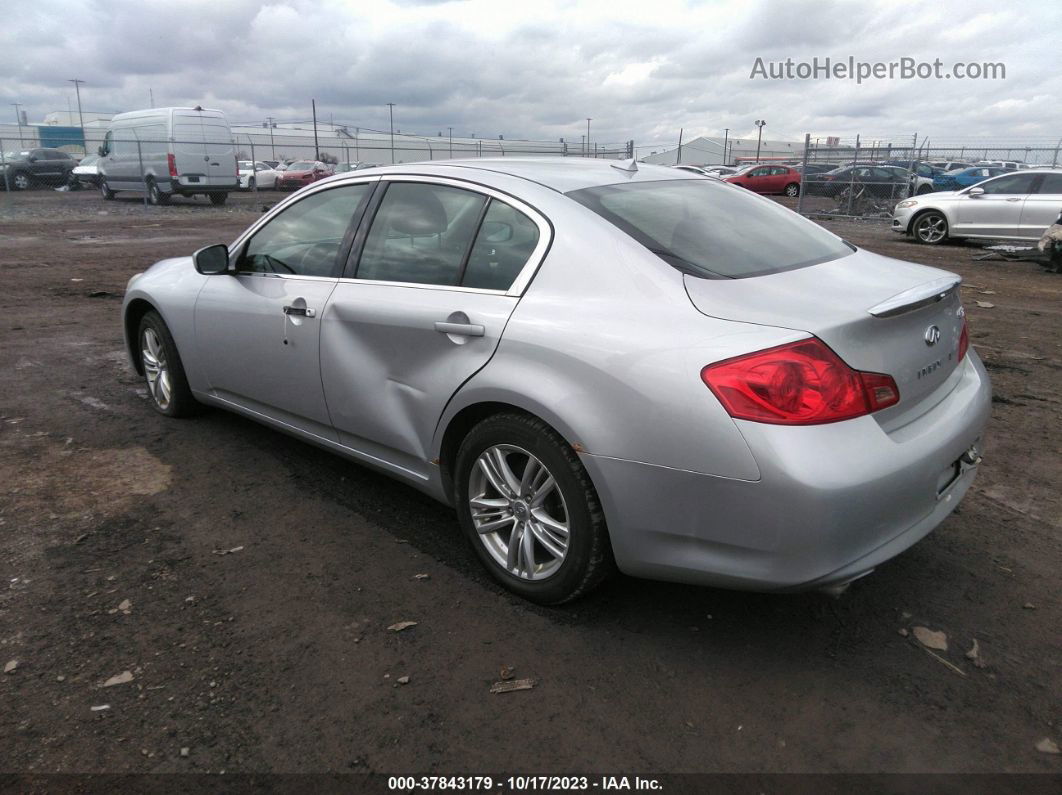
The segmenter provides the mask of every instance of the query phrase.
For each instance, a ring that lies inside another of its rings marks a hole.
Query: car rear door
[[[551,227],[538,213],[517,200],[483,187],[443,178],[384,176],[356,239],[346,271],[332,295],[322,322],[321,375],[329,410],[341,443],[369,459],[424,478],[428,473],[430,443],[443,409],[461,385],[489,361],[523,290],[548,247]]]
[[[1062,173],[1044,174],[1034,187],[1034,191],[1027,196],[1023,204],[1019,224],[1018,236],[1030,240],[1038,240],[1043,234],[1047,227],[1054,223],[1062,210]]]
[[[978,183],[977,187],[984,191],[973,196],[968,189],[959,197],[956,214],[957,222],[951,234],[956,237],[967,236],[1012,238],[1017,235],[1023,205],[1039,175],[1024,173],[1011,173]]]

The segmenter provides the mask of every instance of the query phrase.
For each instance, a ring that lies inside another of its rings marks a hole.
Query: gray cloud
[[[387,126],[387,102],[394,102],[397,128],[431,135],[452,125],[455,134],[577,140],[592,115],[594,139],[654,144],[674,141],[681,126],[687,134],[754,134],[753,119],[766,117],[771,138],[837,134],[880,137],[918,132],[935,137],[1045,140],[1062,135],[1062,117],[1054,100],[1062,86],[1053,34],[1062,12],[1054,2],[1001,8],[984,0],[913,6],[900,3],[760,2],[683,5],[667,0],[634,11],[614,3],[507,4],[482,0],[356,4],[302,0],[253,1],[41,0],[7,11],[0,33],[0,121],[10,102],[22,102],[32,119],[67,107],[73,76],[86,80],[82,96],[85,109],[117,112],[146,106],[150,87],[158,104],[203,104],[224,109],[233,121],[308,119],[311,96],[317,98],[318,116],[378,130]],[[862,60],[1003,61],[1008,71],[1005,81],[769,81],[748,79],[755,57],[776,60],[852,56]]]

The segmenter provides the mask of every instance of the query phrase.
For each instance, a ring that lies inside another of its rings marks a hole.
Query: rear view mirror
[[[973,187],[968,191],[968,195],[972,197],[977,197],[982,196],[985,192],[983,188],[979,187]]]
[[[229,256],[227,246],[223,244],[215,244],[196,251],[193,255],[193,260],[196,270],[200,273],[206,275],[216,275],[228,272]]]

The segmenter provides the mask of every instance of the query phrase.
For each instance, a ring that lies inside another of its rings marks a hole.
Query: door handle
[[[1021,197],[1010,197],[1012,198],[1008,198],[1005,200],[1009,202],[1013,202],[1022,201]]]
[[[315,317],[316,313],[314,309],[305,307],[291,306],[283,306],[283,314],[291,316],[301,316],[311,318]]]
[[[463,323],[441,322],[435,322],[434,327],[437,332],[453,335],[476,337],[482,337],[485,333],[485,328],[481,325]]]

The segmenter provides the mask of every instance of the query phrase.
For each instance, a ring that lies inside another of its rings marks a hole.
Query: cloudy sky
[[[682,126],[687,138],[699,134],[755,135],[755,119],[766,119],[765,138],[797,140],[805,134],[892,138],[917,132],[932,139],[1054,143],[1062,133],[1061,4],[1054,2],[864,0],[860,2],[778,0],[701,2],[596,0],[457,0],[430,2],[411,0],[257,0],[23,0],[8,6],[0,32],[0,120],[14,122],[14,102],[22,103],[33,122],[74,102],[71,78],[82,78],[83,109],[113,113],[147,107],[150,88],[157,106],[197,104],[223,109],[232,121],[308,120],[311,97],[316,97],[319,117],[368,128],[387,129],[387,102],[394,102],[396,128],[429,135],[453,126],[454,135],[577,140],[591,116],[593,141],[635,140],[639,146],[675,141]],[[815,57],[862,61],[941,60],[947,72],[955,62],[1003,62],[1007,74],[1003,80],[775,80],[749,79],[755,60],[807,62]]]

